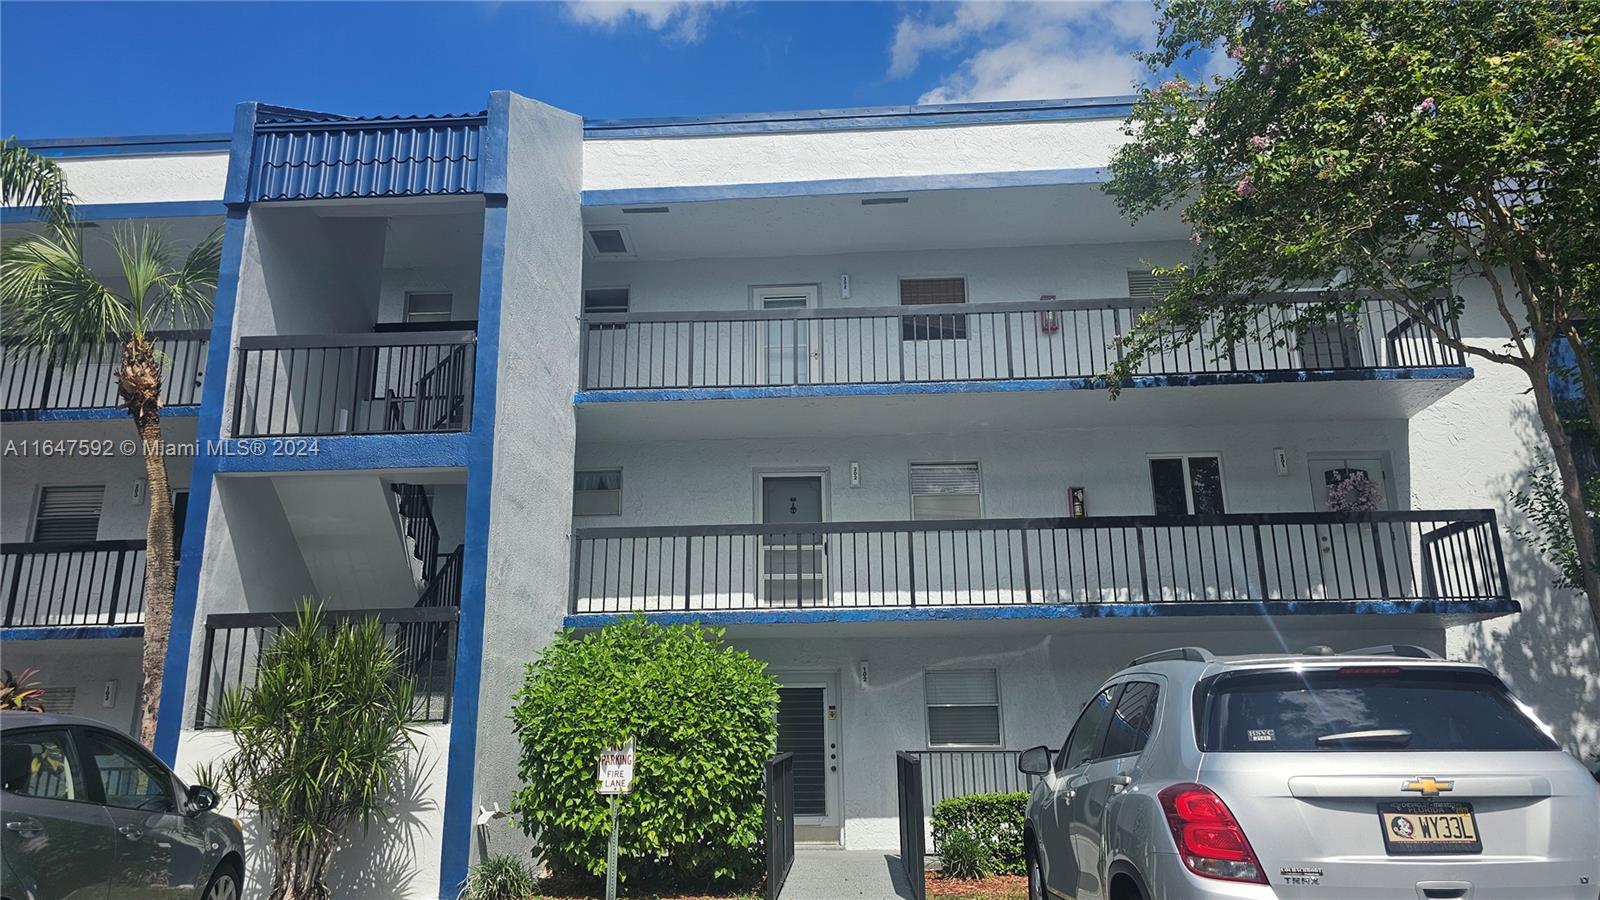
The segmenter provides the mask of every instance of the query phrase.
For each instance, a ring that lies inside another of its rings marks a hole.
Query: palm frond
[[[91,271],[85,259],[80,238],[70,225],[53,226],[46,232],[6,242],[0,249],[0,310],[3,314],[5,337],[15,343],[49,349],[61,349],[72,359],[90,346],[99,345],[127,333],[133,325],[132,312],[126,300],[107,288]]]
[[[222,247],[223,231],[218,228],[194,246],[178,267],[167,272],[150,311],[153,320],[173,323],[185,328],[208,322],[213,303],[213,294],[218,281]]]
[[[54,225],[66,225],[72,221],[75,198],[66,185],[64,174],[53,160],[35,154],[20,145],[15,138],[8,138],[0,146],[0,199],[6,206],[39,207],[41,218]]]
[[[113,234],[112,243],[122,275],[127,284],[127,304],[130,310],[131,328],[134,334],[142,337],[156,321],[153,312],[160,303],[160,296],[173,267],[170,248],[161,230],[147,223],[120,225]]]

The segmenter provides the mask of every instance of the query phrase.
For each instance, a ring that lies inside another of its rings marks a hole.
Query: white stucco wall
[[[43,689],[51,710],[89,718],[130,734],[134,733],[142,676],[141,661],[142,639],[136,638],[0,641],[0,666],[16,675],[33,668],[38,670],[32,680]],[[104,703],[108,682],[115,682],[110,689],[112,701],[109,707]],[[64,688],[72,690],[73,698],[69,705],[61,706],[65,701]]]
[[[79,203],[88,204],[200,201],[221,201],[227,173],[229,154],[225,148],[217,152],[210,152],[104,157],[70,157],[57,160]]]
[[[449,725],[418,726],[403,777],[389,801],[389,815],[373,821],[365,830],[359,821],[348,829],[329,869],[328,884],[333,896],[429,900],[454,893],[442,890],[438,879],[447,760]],[[224,789],[222,811],[238,817],[243,823],[247,861],[245,898],[265,897],[271,880],[270,851],[262,820],[251,810],[242,808]],[[187,782],[193,782],[196,765],[211,764],[235,751],[231,734],[218,730],[184,730],[180,736],[174,771]]]
[[[911,129],[847,130],[770,134],[751,134],[586,140],[583,147],[583,186],[586,191],[656,186],[753,183],[1096,167],[1105,165],[1120,142],[1120,117],[1049,122],[960,125]]]

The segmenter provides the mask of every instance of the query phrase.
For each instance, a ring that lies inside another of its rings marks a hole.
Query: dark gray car
[[[241,895],[244,853],[239,821],[215,812],[218,796],[204,786],[188,787],[154,756],[124,735],[90,720],[39,713],[9,712],[0,715],[0,860],[3,864],[2,900],[99,900],[103,898],[236,900]]]

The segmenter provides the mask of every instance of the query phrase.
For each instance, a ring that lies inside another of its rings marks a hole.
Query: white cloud
[[[703,39],[710,14],[715,8],[725,5],[730,0],[569,0],[565,5],[566,14],[577,23],[613,30],[628,24],[642,24],[651,30],[664,33],[670,38],[687,43],[695,43]]]
[[[918,101],[924,103],[1096,96],[1128,93],[1145,74],[1144,66],[1133,57],[1134,52],[1154,44],[1154,7],[1145,2],[1040,2],[1018,3],[967,2],[935,7],[924,17],[904,16],[898,24],[890,55],[889,77],[907,77],[935,57],[951,65]]]

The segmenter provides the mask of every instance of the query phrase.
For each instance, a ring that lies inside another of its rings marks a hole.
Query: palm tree
[[[74,198],[65,183],[64,175],[53,160],[32,153],[20,145],[15,138],[7,138],[0,147],[0,202],[13,207],[38,207],[42,218],[54,224],[64,224],[72,221]]]
[[[119,393],[138,431],[147,477],[149,502],[144,590],[143,699],[138,738],[148,746],[153,742],[172,615],[175,575],[172,510],[161,428],[162,359],[150,334],[157,327],[197,327],[208,320],[220,262],[222,230],[215,231],[181,256],[152,225],[118,227],[111,239],[122,281],[102,280],[86,263],[82,234],[69,217],[48,216],[42,231],[7,241],[0,250],[0,302],[6,340],[72,361],[87,349],[120,340],[122,353],[116,375]],[[6,146],[4,197],[69,197],[62,182],[44,179],[44,193],[11,183],[13,174],[26,174],[45,167],[12,164],[10,145]]]

